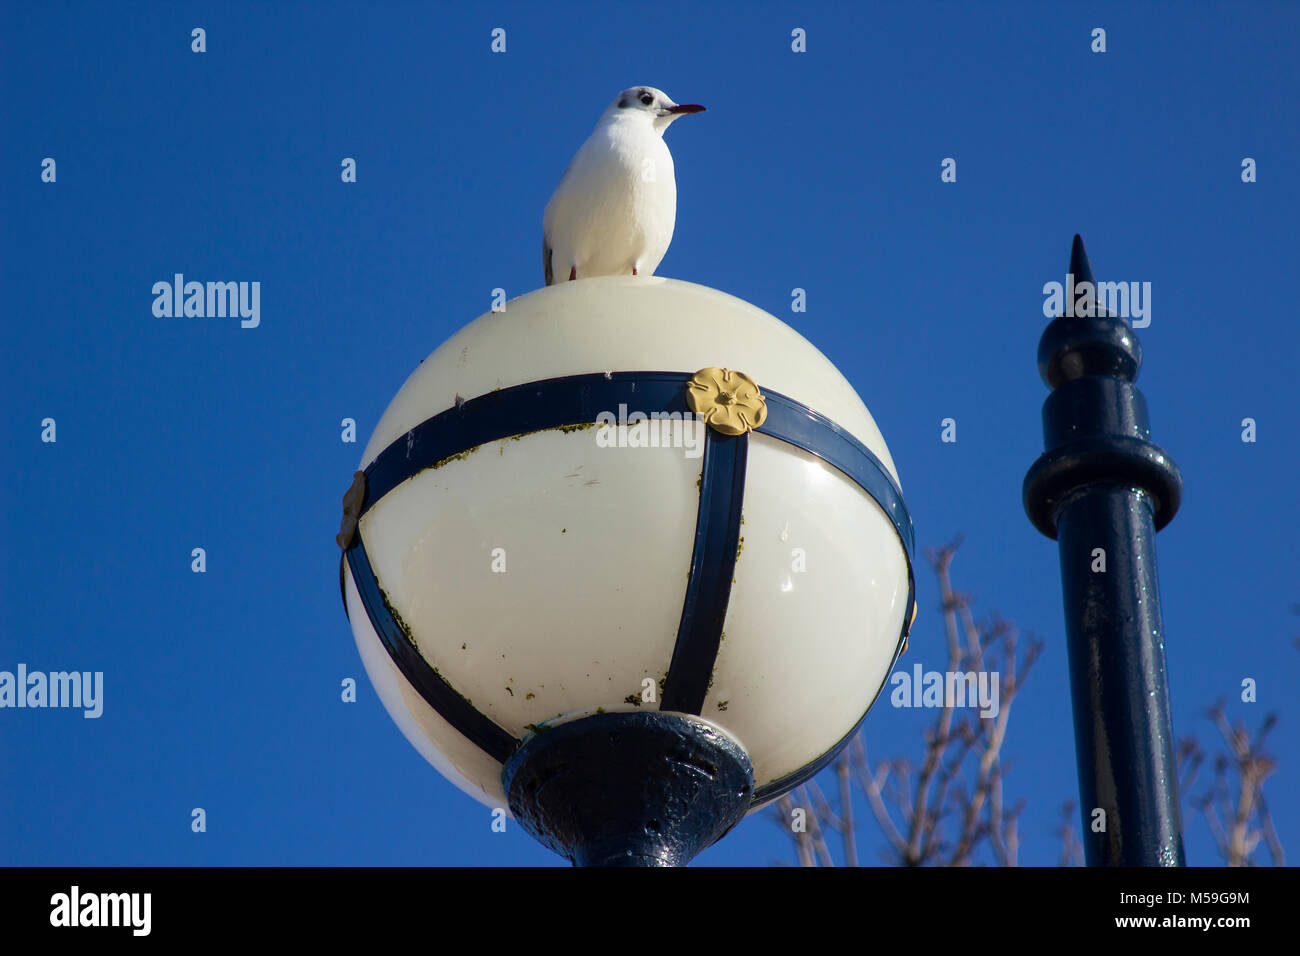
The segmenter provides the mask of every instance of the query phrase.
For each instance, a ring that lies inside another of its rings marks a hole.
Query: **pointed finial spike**
[[[1090,376],[1108,376],[1131,382],[1136,380],[1141,363],[1141,348],[1133,329],[1120,317],[1115,315],[1096,299],[1096,282],[1081,236],[1076,234],[1073,240],[1069,271],[1076,291],[1075,309],[1066,311],[1048,324],[1039,342],[1038,361],[1040,375],[1049,388],[1055,389],[1067,382]],[[1094,296],[1084,298],[1077,295],[1078,288],[1084,281],[1094,286]],[[1088,311],[1078,311],[1083,305]]]
[[[1092,268],[1085,249],[1081,235],[1076,234],[1073,239],[1069,271],[1074,277],[1075,285],[1084,282],[1095,284]]]

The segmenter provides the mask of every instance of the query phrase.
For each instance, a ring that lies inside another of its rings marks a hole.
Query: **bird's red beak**
[[[682,114],[697,113],[705,111],[706,107],[696,104],[680,104],[675,106],[667,108],[667,112],[675,114]]]

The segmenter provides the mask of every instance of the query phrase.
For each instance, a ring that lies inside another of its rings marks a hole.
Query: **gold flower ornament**
[[[761,426],[767,417],[766,401],[754,380],[742,372],[710,366],[695,373],[688,384],[687,401],[692,411],[702,416],[706,423],[720,433],[733,436],[743,434]]]

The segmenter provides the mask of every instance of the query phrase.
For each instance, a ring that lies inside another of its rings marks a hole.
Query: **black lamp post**
[[[1025,476],[1023,494],[1025,510],[1036,528],[1059,543],[1086,858],[1089,865],[1182,866],[1184,859],[1155,556],[1155,533],[1171,521],[1181,502],[1181,475],[1170,457],[1151,441],[1145,400],[1134,384],[1141,364],[1141,348],[1133,331],[1122,319],[1108,315],[1072,315],[1068,303],[1065,314],[1050,322],[1037,348],[1039,373],[1052,392],[1042,407],[1046,450]],[[1074,236],[1070,267],[1077,288],[1096,283],[1080,236]]]

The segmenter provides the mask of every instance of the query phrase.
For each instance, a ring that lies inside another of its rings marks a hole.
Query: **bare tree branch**
[[[802,865],[828,865],[824,831],[839,833],[842,859],[848,865],[858,865],[855,796],[863,796],[885,841],[885,861],[900,865],[971,865],[986,859],[1001,865],[1017,865],[1019,846],[1018,819],[1024,803],[1008,807],[1005,797],[1005,767],[1002,756],[1013,701],[1042,648],[1042,641],[1029,640],[1027,648],[1019,648],[1015,626],[995,615],[988,622],[978,622],[970,610],[974,599],[951,586],[951,565],[961,539],[925,554],[939,583],[947,670],[949,674],[972,674],[997,682],[998,713],[976,718],[945,696],[925,734],[918,766],[901,756],[871,764],[861,732],[833,765],[836,782],[834,807],[814,780],[804,787],[802,802],[811,811],[807,841],[795,840]],[[798,848],[806,841],[811,851]]]

